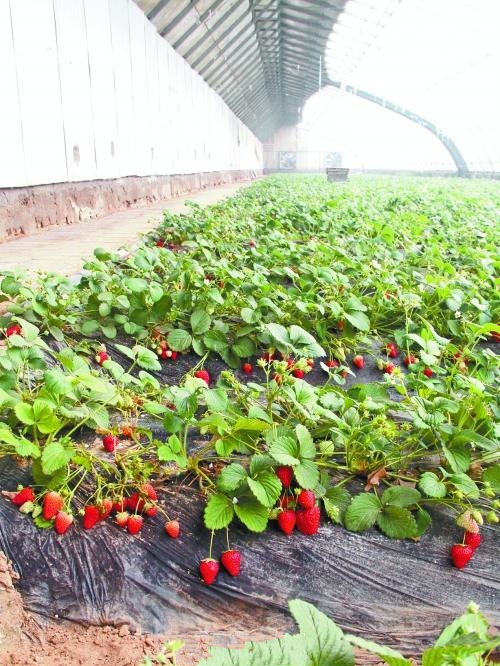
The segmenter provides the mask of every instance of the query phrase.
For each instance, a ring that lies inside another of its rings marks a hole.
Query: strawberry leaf
[[[366,332],[370,330],[370,321],[364,312],[358,311],[345,312],[345,318],[351,323],[353,327],[361,331]]]
[[[403,655],[389,647],[382,646],[374,642],[366,640],[362,638],[348,634],[344,636],[349,643],[365,651],[374,654],[381,659],[389,666],[413,666],[414,662],[404,657]]]
[[[182,329],[174,329],[168,333],[167,342],[170,348],[175,351],[183,351],[187,349],[191,346],[192,338],[190,334],[186,331]]]
[[[488,482],[496,493],[500,493],[500,465],[497,464],[485,470],[482,477],[483,482]]]
[[[42,460],[42,470],[44,474],[51,475],[64,466],[70,461],[72,454],[72,449],[68,449],[59,441],[53,441],[46,445],[42,453],[41,462]]]
[[[308,663],[318,666],[354,666],[354,653],[352,648],[345,638],[342,631],[335,623],[309,603],[299,600],[293,600],[289,602],[290,610],[299,627],[301,638],[306,648]]]
[[[382,509],[379,499],[374,495],[370,493],[363,493],[354,497],[345,514],[345,525],[348,530],[356,532],[362,532],[374,525]]]
[[[217,486],[221,491],[226,492],[234,491],[239,486],[240,486],[247,477],[247,473],[244,467],[237,463],[232,463],[224,468],[221,472],[217,480]]]
[[[479,488],[476,484],[468,475],[464,473],[454,474],[449,477],[449,482],[450,482],[467,497],[475,499],[479,498],[480,494]]]
[[[307,428],[300,424],[296,426],[295,430],[300,449],[300,459],[305,458],[314,459],[316,452],[316,448],[312,437]]]
[[[247,642],[243,648],[238,649],[215,647],[209,647],[209,657],[198,662],[198,666],[264,666],[305,666],[307,662],[306,652],[300,636],[292,636],[286,635],[282,638],[261,642]]]
[[[252,532],[263,532],[267,526],[269,515],[269,510],[263,506],[252,496],[246,496],[238,498],[238,502],[234,506],[234,511],[243,524]]]
[[[226,528],[231,522],[234,515],[234,506],[230,498],[220,493],[211,495],[211,496],[204,510],[204,523],[206,528],[212,530]]]
[[[401,507],[405,507],[410,506],[418,502],[421,497],[421,495],[419,491],[413,488],[400,486],[393,486],[385,490],[381,498],[382,505],[391,505]]]
[[[377,524],[383,533],[392,538],[402,539],[416,536],[417,532],[417,525],[415,520],[409,510],[400,506],[389,505],[384,507],[383,511],[377,516]]]
[[[318,468],[314,461],[307,459],[302,459],[299,465],[294,467],[294,474],[298,484],[305,489],[314,489],[318,483],[320,477]]]
[[[426,496],[432,498],[442,498],[446,496],[447,492],[446,485],[439,479],[435,473],[431,472],[424,472],[421,476],[418,483],[419,487]]]
[[[248,484],[250,489],[253,494],[261,504],[267,507],[272,507],[278,499],[281,493],[282,485],[275,473],[271,471],[263,471],[258,474],[256,478],[248,478]]]
[[[331,520],[336,523],[341,523],[344,518],[346,510],[351,501],[351,497],[348,491],[342,487],[333,487],[328,489],[323,497],[323,501],[326,513]]]
[[[293,466],[300,464],[299,453],[299,444],[290,437],[283,436],[281,438],[273,440],[269,448],[269,453],[272,458],[282,465]]]
[[[194,335],[201,335],[205,333],[210,329],[211,323],[211,317],[205,310],[197,309],[192,312],[190,319],[191,329]]]

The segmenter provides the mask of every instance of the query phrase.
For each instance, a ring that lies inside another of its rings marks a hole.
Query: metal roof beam
[[[214,36],[214,31],[221,27],[234,12],[242,6],[240,3],[236,3],[230,7],[228,11],[215,22],[206,33],[187,50],[183,55],[184,58],[188,59],[191,54],[195,51],[210,37],[217,43],[225,37],[221,36]],[[234,20],[224,34],[224,35],[229,34],[235,27],[236,23]],[[247,10],[240,19],[249,11]],[[177,48],[175,44],[173,48]]]
[[[233,54],[232,50],[230,53],[229,49],[234,43],[238,41],[239,37],[243,35],[245,31],[252,27],[252,23],[250,23],[237,33],[237,35],[233,36],[226,46],[224,48],[227,59]],[[255,39],[255,35],[252,29],[252,31],[245,40],[243,40],[236,45],[235,51],[238,51],[242,46],[248,44],[246,43],[252,39]],[[199,70],[200,75],[204,76],[214,60],[208,64],[203,67]],[[222,66],[222,63],[215,68],[218,69]]]
[[[194,32],[206,19],[210,17],[211,13],[219,7],[225,0],[215,0],[207,10],[202,14],[198,16],[199,23],[193,23],[190,27],[172,46],[177,50],[178,46]],[[170,25],[165,28],[160,34],[164,37],[171,29]],[[175,23],[174,27],[178,23]]]

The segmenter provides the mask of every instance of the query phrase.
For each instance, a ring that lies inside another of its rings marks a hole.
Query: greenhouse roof
[[[344,9],[347,0],[194,0],[172,2],[166,0],[135,0],[163,37],[168,41],[224,100],[236,115],[261,139],[267,138],[280,126],[298,123],[304,103],[325,82],[324,52],[333,27]]]

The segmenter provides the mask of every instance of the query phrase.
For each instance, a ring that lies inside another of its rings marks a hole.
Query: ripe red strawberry
[[[249,246],[252,248],[256,247],[256,243],[255,240],[251,239],[250,241],[249,239]]]
[[[307,365],[309,368],[313,368],[314,366],[314,360],[310,358],[307,358],[306,361]]]
[[[142,512],[145,506],[145,502],[143,498],[141,498],[138,492],[134,492],[127,500],[127,508],[134,512]]]
[[[275,473],[280,480],[283,486],[287,488],[291,486],[293,479],[293,468],[288,466],[281,466],[275,469]]]
[[[297,498],[297,504],[303,509],[310,509],[314,507],[316,502],[316,498],[315,493],[311,490],[302,490],[299,494]]]
[[[325,361],[325,365],[329,368],[335,368],[339,367],[340,363],[336,360],[333,359]]]
[[[304,510],[298,510],[296,513],[296,520],[297,528],[303,535],[313,535],[317,533],[320,522],[320,510],[318,506],[313,506],[312,508]]]
[[[428,367],[427,367],[423,370],[423,374],[427,377],[429,378],[432,377],[433,373],[432,369]]]
[[[120,511],[122,512],[117,513],[115,520],[119,527],[123,528],[126,527],[130,515],[129,513],[125,511]]]
[[[397,347],[395,343],[387,343],[386,346],[386,351],[389,357],[394,358],[398,357],[398,351]]]
[[[275,358],[275,357],[274,353],[270,352],[264,352],[262,355],[261,359],[264,361],[268,362],[272,362]]]
[[[199,571],[204,583],[210,586],[215,580],[219,571],[219,564],[215,559],[211,558],[205,558],[200,562],[199,567]]]
[[[107,360],[109,360],[109,355],[104,351],[100,351],[95,355],[95,359],[98,364],[101,365]]]
[[[220,558],[221,564],[230,575],[234,577],[238,576],[240,572],[241,565],[241,561],[242,557],[240,552],[236,550],[228,550],[223,552]]]
[[[145,512],[146,516],[150,517],[154,517],[157,513],[158,512],[158,508],[156,504],[150,503],[146,505]]]
[[[141,530],[143,523],[143,517],[139,515],[132,515],[128,518],[126,527],[128,532],[133,535],[137,534]]]
[[[180,523],[176,520],[171,520],[166,522],[164,527],[166,534],[170,537],[174,539],[178,538],[180,534]]]
[[[205,370],[199,370],[194,373],[194,376],[202,380],[208,385],[209,385],[210,381],[210,377],[209,373]]]
[[[253,371],[253,365],[247,362],[242,365],[242,370],[244,374],[251,374]]]
[[[157,493],[153,486],[149,483],[144,483],[141,487],[141,492],[145,494],[150,500],[157,501],[158,498]]]
[[[23,487],[18,493],[13,496],[11,500],[14,505],[20,507],[26,502],[33,502],[35,499],[35,495],[33,489],[30,487]]]
[[[292,373],[296,378],[303,379],[303,378],[305,375],[305,371],[300,369],[294,369],[292,372]]]
[[[62,510],[64,503],[63,499],[59,493],[54,491],[50,491],[44,496],[43,505],[43,518],[46,520],[52,520],[56,516],[58,512]]]
[[[470,560],[473,556],[474,550],[471,546],[467,545],[460,544],[456,544],[451,547],[450,553],[452,561],[455,567],[460,569],[466,566],[466,565]]]
[[[295,527],[296,523],[296,512],[291,509],[286,509],[278,514],[277,521],[280,528],[286,535],[290,535],[293,531]]]
[[[54,525],[55,531],[59,534],[64,534],[69,528],[73,522],[73,515],[67,513],[63,511],[59,511],[55,517]]]
[[[113,508],[113,503],[111,499],[109,498],[105,498],[101,503],[100,507],[99,505],[100,520],[105,520],[110,514]]]
[[[338,330],[343,330],[345,327],[345,320],[342,319],[337,322],[337,326]]]
[[[156,243],[156,247],[160,247],[160,248],[164,247],[165,243],[165,241],[161,239],[157,239],[155,245]]]
[[[9,337],[13,335],[21,335],[22,331],[21,325],[17,324],[13,324],[6,329],[6,336]]]
[[[117,436],[110,434],[108,434],[103,436],[102,441],[104,449],[108,452],[113,452],[118,444],[119,440]]]
[[[392,363],[389,362],[384,364],[384,373],[389,374],[389,375],[393,373],[395,369],[396,366]]]
[[[356,355],[353,359],[353,364],[359,369],[363,369],[364,367],[365,361],[363,356],[361,355]]]
[[[414,364],[417,362],[417,358],[412,354],[409,354],[405,356],[404,360],[404,364],[407,366]]]
[[[94,505],[85,505],[84,508],[83,525],[84,529],[90,529],[94,527],[101,519],[101,515],[98,507]]]
[[[122,500],[115,501],[113,504],[112,510],[118,512],[116,513],[124,512],[128,505],[128,503],[127,499],[120,499]]]
[[[466,532],[464,538],[465,544],[471,547],[474,551],[481,543],[482,539],[480,533]]]

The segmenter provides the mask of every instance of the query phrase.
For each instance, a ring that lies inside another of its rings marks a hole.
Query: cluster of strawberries
[[[241,567],[242,557],[240,551],[234,549],[230,549],[223,552],[220,557],[220,562],[210,556],[200,561],[199,568],[199,572],[202,579],[205,584],[210,585],[214,583],[220,570],[220,564],[230,576],[235,577],[239,575]]]
[[[115,521],[118,526],[125,528],[131,534],[137,534],[143,526],[144,515],[151,518],[158,513],[158,499],[156,491],[152,485],[148,482],[141,485],[140,489],[129,496],[115,501],[110,498],[104,498],[98,503],[85,505],[83,509],[83,518],[82,523],[84,529],[91,529],[98,523],[108,518],[112,512],[116,512]],[[49,491],[43,496],[41,508],[36,506],[36,496],[32,487],[27,486],[9,494],[12,503],[24,513],[31,513],[34,517],[41,514],[46,521],[54,521],[54,529],[59,534],[64,534],[69,528],[73,522],[74,518],[68,507],[71,498],[64,498],[58,491]],[[180,525],[178,521],[167,519],[164,527],[166,534],[172,538],[177,538],[180,533]]]
[[[173,360],[171,361],[177,360],[178,352],[170,349],[167,342],[164,340],[160,340],[159,345],[156,350],[159,357],[164,360]]]
[[[389,375],[393,374],[397,367],[393,362],[380,359],[377,363],[377,367],[385,373]],[[394,359],[398,357],[399,351],[396,344],[392,342],[390,342],[385,345],[385,350],[388,357]],[[418,363],[418,358],[409,352],[403,359],[404,364],[408,367]],[[433,372],[431,368],[425,367],[422,372],[428,378],[433,377]]]
[[[279,466],[275,472],[285,489],[285,494],[279,499],[279,512],[277,518],[279,528],[287,535],[291,535],[295,528],[304,535],[312,535],[316,534],[319,528],[321,514],[319,506],[317,506],[315,493],[311,490],[301,489],[296,496],[292,493],[291,488],[294,476],[292,467],[286,466]]]
[[[456,521],[458,526],[465,530],[462,542],[453,545],[450,550],[450,555],[454,566],[460,569],[465,567],[474,555],[476,548],[478,548],[482,541],[478,524],[482,524],[483,520],[481,513],[478,511],[466,511],[458,517]]]

